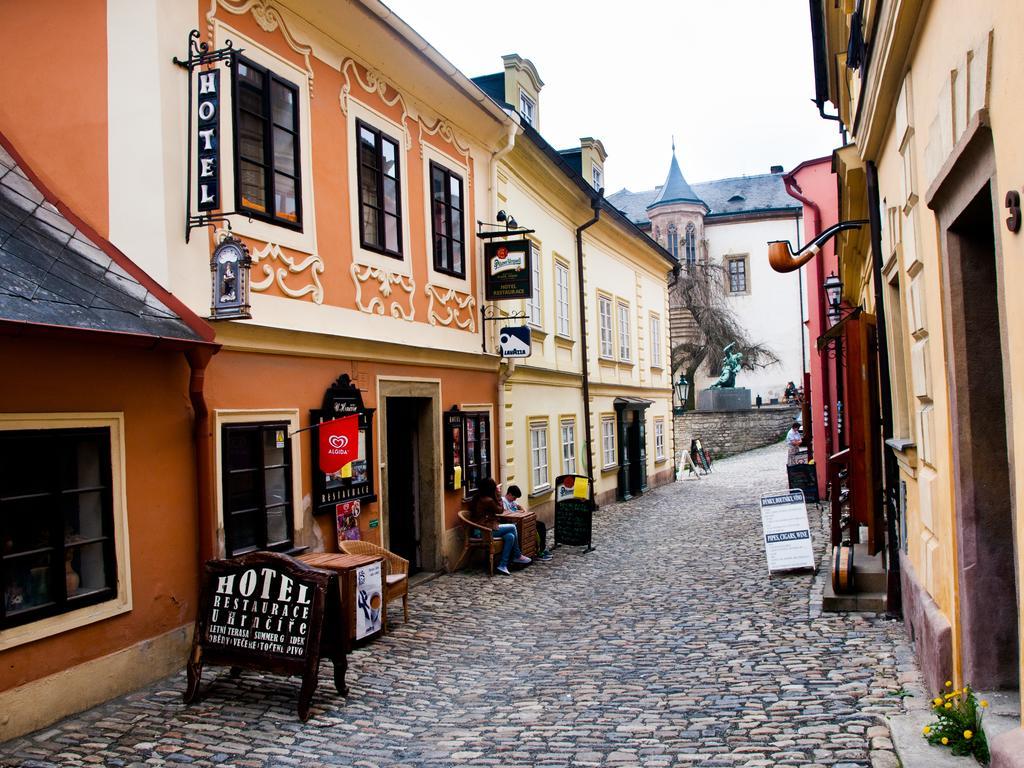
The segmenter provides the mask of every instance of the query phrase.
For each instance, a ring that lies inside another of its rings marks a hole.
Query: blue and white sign
[[[502,357],[511,358],[525,358],[530,356],[532,351],[530,330],[528,326],[502,327],[499,334],[499,349]]]
[[[785,492],[762,494],[760,501],[762,521],[769,574],[776,571],[809,568],[815,567],[811,538],[804,495],[802,490],[794,489]]]

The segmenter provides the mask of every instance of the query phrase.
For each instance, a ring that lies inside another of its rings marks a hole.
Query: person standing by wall
[[[793,465],[799,463],[799,448],[802,443],[802,435],[799,422],[794,421],[786,435],[785,441],[788,449],[787,461],[787,465]]]

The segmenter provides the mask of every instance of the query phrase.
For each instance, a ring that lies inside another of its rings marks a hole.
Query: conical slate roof
[[[647,206],[647,210],[666,204],[684,202],[703,204],[704,202],[694,191],[683,176],[676,158],[673,145],[673,154],[668,176],[657,197]]]

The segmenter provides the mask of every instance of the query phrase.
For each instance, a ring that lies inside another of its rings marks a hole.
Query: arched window
[[[678,260],[679,256],[679,241],[678,232],[676,226],[673,224],[668,227],[667,242],[667,250],[671,253],[674,258]]]
[[[696,262],[696,230],[694,225],[691,221],[686,227],[685,242],[685,260],[687,268],[693,266]]]

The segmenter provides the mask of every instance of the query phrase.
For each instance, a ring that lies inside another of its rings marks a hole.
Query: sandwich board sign
[[[530,356],[532,352],[530,327],[526,326],[502,327],[499,334],[499,348],[501,356],[507,358],[525,358]]]
[[[799,488],[783,492],[763,494],[760,501],[763,531],[769,575],[776,571],[809,568],[813,569],[815,565],[804,494]]]

